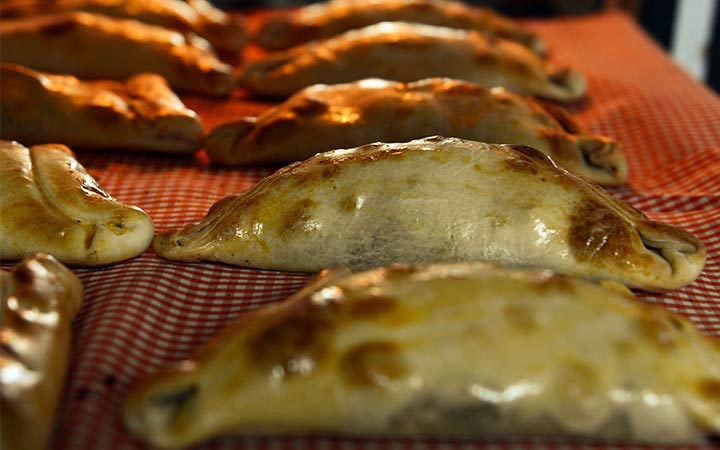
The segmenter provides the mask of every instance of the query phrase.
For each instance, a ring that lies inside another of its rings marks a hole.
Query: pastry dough
[[[647,219],[642,213],[612,198],[605,191],[555,166],[543,153],[528,147],[487,144],[452,138],[433,137],[399,144],[372,144],[354,149],[326,152],[280,170],[246,193],[227,197],[214,205],[199,223],[158,235],[153,243],[156,253],[165,258],[187,261],[209,260],[256,268],[313,272],[328,267],[367,268],[395,263],[444,262],[486,260],[509,264],[549,268],[560,272],[598,279],[611,279],[643,289],[674,289],[694,281],[702,269],[705,258],[704,246],[696,237],[680,229]]]
[[[149,246],[154,232],[153,224],[149,216],[139,208],[124,205],[107,194],[76,160],[68,148],[59,144],[36,145],[29,149],[15,142],[0,141],[0,237],[0,259],[18,259],[36,252],[49,253],[64,263],[76,266],[94,266],[110,264],[137,256]]]
[[[524,47],[513,42],[488,37],[479,32],[400,22],[384,22],[339,35],[330,39],[301,46],[288,51],[270,54],[267,58],[247,63],[241,76],[240,84],[255,93],[267,96],[281,97],[288,96],[305,87],[318,83],[340,83],[375,77],[398,81],[412,81],[432,77],[448,77],[470,81],[485,87],[503,86],[518,92],[560,101],[577,100],[583,96],[586,86],[584,76],[575,70],[555,68]]]
[[[39,254],[25,259],[9,272],[0,269],[0,285],[2,316],[0,363],[1,424],[0,447],[9,450],[47,450],[53,428],[55,410],[62,389],[69,351],[71,323],[80,308],[83,297],[83,289],[80,280],[70,271],[51,256]]]
[[[152,74],[137,75],[124,82],[105,81],[83,82],[71,76],[53,75],[38,72],[19,66],[4,64],[0,66],[0,135],[5,139],[20,141],[28,145],[52,142],[61,142],[74,148],[137,150],[158,151],[176,153],[192,153],[201,147],[204,134],[203,126],[196,113],[186,108],[177,96],[171,91],[162,77]]]
[[[318,152],[361,145],[372,142],[401,142],[430,135],[445,135],[492,143],[524,144],[542,151],[567,170],[604,185],[620,185],[627,179],[627,168],[624,156],[617,143],[608,138],[590,134],[560,108],[513,94],[502,88],[486,89],[467,82],[447,79],[428,79],[411,83],[399,83],[376,79],[367,79],[358,82],[336,85],[315,85],[298,92],[284,103],[268,111],[256,119],[250,117],[215,128],[206,141],[205,148],[212,162],[222,164],[286,163],[304,159]]]
[[[8,19],[71,11],[82,11],[100,14],[112,17],[134,19],[144,23],[161,26],[185,32],[193,32],[207,39],[217,50],[227,52],[236,52],[242,49],[248,41],[245,20],[237,15],[232,16],[214,7],[205,0],[49,0],[5,0],[0,5],[0,15],[4,19]]]
[[[516,271],[479,263],[422,267],[404,266],[376,269],[359,274],[331,273],[283,303],[246,313],[189,360],[178,363],[132,389],[125,406],[125,422],[133,432],[160,448],[180,448],[220,434],[277,435],[317,431],[367,436],[506,437],[563,436],[632,443],[673,444],[701,443],[712,434],[720,434],[720,355],[718,346],[700,333],[684,318],[602,286],[541,271]]]
[[[257,31],[255,39],[258,44],[269,49],[284,49],[313,40],[329,38],[347,31],[385,21],[402,21],[480,31],[490,35],[514,41],[527,47],[541,55],[545,54],[546,46],[538,36],[506,18],[487,8],[472,7],[458,1],[420,0],[337,0],[328,2],[315,4],[268,18]]]
[[[0,34],[2,41],[1,62],[19,64],[38,70],[56,73],[68,73],[83,78],[125,79],[138,73],[151,72],[163,76],[173,88],[194,93],[219,96],[227,95],[233,90],[235,83],[232,67],[220,61],[213,53],[207,41],[191,33],[185,34],[131,20],[115,19],[87,13],[76,12],[30,18],[4,21]]]

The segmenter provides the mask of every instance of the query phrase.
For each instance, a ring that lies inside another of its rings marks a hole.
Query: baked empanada
[[[157,235],[153,245],[158,256],[185,261],[209,260],[256,268],[313,272],[329,267],[365,268],[397,263],[446,262],[486,260],[508,264],[549,268],[560,272],[598,279],[610,279],[643,289],[674,289],[694,281],[705,262],[705,248],[697,238],[683,230],[650,220],[633,208],[612,198],[605,191],[559,168],[544,154],[529,147],[486,144],[453,138],[432,137],[402,144],[372,144],[354,149],[326,152],[279,170],[245,193],[229,196],[215,204],[199,223]]]
[[[48,253],[67,264],[77,266],[94,266],[110,264],[137,256],[147,248],[152,240],[154,229],[150,217],[141,209],[123,204],[106,193],[86,171],[66,146],[58,144],[35,145],[29,149],[15,142],[0,141],[0,259],[18,259],[36,252]]]
[[[627,179],[627,168],[624,156],[618,145],[609,138],[590,134],[560,108],[513,94],[502,88],[486,89],[470,83],[451,79],[428,79],[410,83],[399,83],[376,79],[368,79],[352,83],[336,85],[315,85],[298,92],[284,103],[268,111],[256,119],[249,117],[215,128],[206,140],[205,148],[212,162],[222,164],[286,163],[301,160],[323,151],[356,146],[373,142],[402,142],[431,135],[444,135],[485,142],[527,145],[542,151],[567,170],[604,185],[620,185]]]
[[[525,47],[510,41],[489,37],[479,32],[400,22],[385,22],[351,31],[329,39],[300,46],[288,51],[273,53],[264,59],[248,62],[245,66],[239,82],[244,87],[257,94],[276,97],[286,97],[305,87],[319,83],[340,83],[375,77],[398,81],[412,81],[433,77],[447,77],[469,81],[485,87],[503,86],[518,92],[560,101],[572,101],[582,97],[586,88],[585,76],[574,70],[557,68],[547,63]]]
[[[510,20],[486,8],[473,7],[458,1],[420,0],[336,0],[328,2],[311,5],[291,11],[281,13],[266,19],[254,36],[256,42],[263,47],[275,50],[284,49],[313,40],[324,39],[340,34],[346,31],[386,21],[402,21],[480,31],[490,35],[514,41],[527,47],[541,55],[546,54],[546,46],[538,36]]]
[[[207,39],[218,51],[236,52],[244,47],[248,40],[245,20],[236,15],[232,16],[214,7],[204,0],[28,0],[5,0],[0,5],[0,15],[4,19],[8,19],[71,11],[81,11],[100,14],[112,17],[132,19],[148,24],[161,26],[185,32],[193,32]]]
[[[231,66],[220,61],[213,53],[207,41],[191,33],[182,33],[132,20],[116,19],[94,14],[75,12],[21,19],[3,21],[0,36],[2,43],[1,62],[18,64],[38,70],[56,73],[68,73],[79,77],[123,80],[139,73],[151,72],[163,76],[173,88],[189,92],[219,96],[228,95],[235,86],[235,78]]]
[[[83,289],[80,280],[69,270],[52,257],[40,254],[25,259],[9,272],[0,269],[0,298],[2,310],[2,321],[0,355],[0,389],[1,399],[0,412],[1,420],[0,447],[9,450],[47,450],[53,427],[55,410],[62,389],[69,351],[71,323],[80,308],[83,298]]]
[[[125,82],[106,81],[84,82],[70,76],[44,74],[17,65],[1,64],[0,69],[0,134],[3,139],[20,141],[27,145],[51,142],[60,142],[76,149],[110,149],[156,151],[175,153],[192,153],[201,147],[204,133],[203,126],[196,113],[186,108],[177,96],[171,91],[162,77],[154,74],[143,74],[132,77]]]
[[[246,313],[195,355],[133,388],[125,405],[125,422],[132,431],[160,448],[180,448],[219,434],[285,434],[316,431],[368,436],[427,436],[450,437],[566,436],[637,443],[700,443],[711,434],[720,434],[720,348],[697,331],[686,319],[609,288],[543,271],[515,271],[480,263],[439,266],[399,266],[355,274],[338,271],[320,279],[285,302]]]

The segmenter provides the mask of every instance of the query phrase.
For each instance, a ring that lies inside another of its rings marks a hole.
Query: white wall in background
[[[683,67],[695,78],[701,80],[706,80],[708,64],[708,53],[712,32],[713,19],[718,5],[718,0],[679,0],[674,20],[674,25],[671,46],[671,53],[674,60]]]

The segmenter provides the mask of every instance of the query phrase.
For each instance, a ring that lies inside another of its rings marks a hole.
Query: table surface
[[[588,75],[588,98],[567,108],[589,129],[618,139],[627,155],[631,178],[626,186],[609,190],[612,194],[645,212],[651,218],[685,228],[700,238],[708,248],[708,259],[702,275],[689,287],[662,295],[640,293],[640,297],[686,315],[706,333],[720,339],[720,125],[720,100],[711,91],[690,79],[627,17],[617,13],[578,18],[527,22],[548,41],[551,61],[576,67]],[[309,275],[247,269],[212,263],[184,263],[162,260],[149,250],[137,258],[106,268],[76,270],[86,289],[85,303],[73,326],[74,336],[67,387],[57,415],[56,448],[79,450],[142,449],[147,447],[124,430],[120,417],[123,400],[131,384],[170,362],[183,359],[244,311],[285,299],[303,285]],[[212,204],[223,197],[246,190],[271,173],[273,168],[209,168],[202,152],[194,157],[78,152],[78,158],[105,189],[119,200],[146,209],[159,231],[182,226],[202,218]],[[623,448],[627,447],[548,440],[499,441],[409,440],[345,438],[334,436],[304,435],[284,438],[219,438],[200,445],[197,449],[303,449],[307,448],[378,449],[426,449]],[[200,114],[208,128],[244,115],[256,115],[269,107],[238,90],[229,101],[185,96],[186,104]]]

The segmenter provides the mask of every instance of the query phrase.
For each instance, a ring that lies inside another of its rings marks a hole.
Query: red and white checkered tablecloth
[[[624,147],[631,171],[628,186],[611,190],[614,195],[647,213],[651,218],[683,227],[698,236],[708,248],[707,265],[698,280],[681,291],[660,295],[640,294],[644,298],[686,315],[708,334],[720,339],[720,100],[706,88],[687,77],[629,18],[616,13],[589,17],[529,22],[548,41],[552,60],[579,68],[589,77],[588,99],[569,108],[590,129],[616,138]],[[74,339],[66,393],[57,415],[56,448],[66,450],[143,449],[147,446],[124,430],[120,413],[124,397],[131,384],[170,362],[182,359],[244,311],[284,299],[303,285],[308,275],[245,269],[210,263],[178,263],[160,259],[150,249],[138,258],[108,268],[76,270],[87,289],[84,305],[74,324]],[[151,215],[159,232],[200,219],[213,203],[229,194],[245,191],[273,170],[268,168],[208,168],[202,154],[194,158],[162,156],[78,153],[78,157],[106,190],[122,201],[142,207]],[[639,448],[546,440],[489,442],[438,440],[349,439],[332,436],[305,435],[286,438],[222,438],[200,445],[197,449],[340,449],[344,450],[427,449],[592,449]],[[268,105],[250,100],[239,91],[230,101],[186,97],[187,105],[201,113],[208,128],[237,117],[262,112]]]

